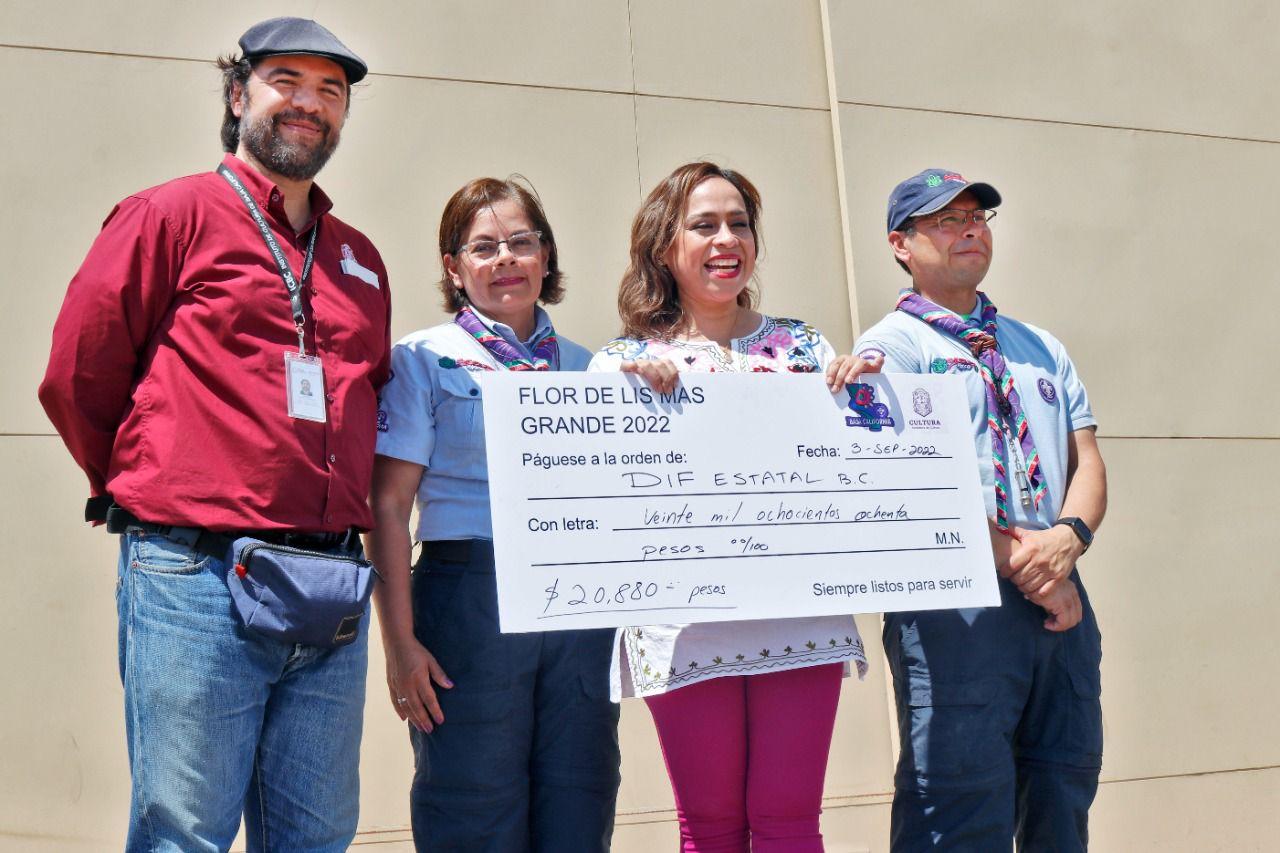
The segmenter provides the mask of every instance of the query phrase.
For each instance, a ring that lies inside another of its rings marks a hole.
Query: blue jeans
[[[1000,580],[1001,607],[885,614],[884,647],[894,682],[901,748],[891,820],[891,850],[900,853],[940,850],[988,853],[1010,849],[1082,853],[1088,846],[1088,812],[1097,789],[1102,749],[1099,665],[1101,654],[1099,629],[1084,588],[1074,572],[1083,607],[1083,620],[1068,632],[1056,633],[1043,629],[1044,611],[1029,602],[1007,581]]]
[[[132,530],[122,536],[117,596],[120,659],[133,796],[126,851],[225,851],[232,845],[243,813],[249,851],[345,851],[354,836],[358,817],[358,768],[367,663],[367,616],[355,643],[335,649],[285,645],[247,632],[234,611],[222,559],[204,556],[164,536]]]
[[[492,545],[487,539],[454,544],[456,553],[434,558],[428,543],[413,579],[415,635],[437,658],[456,686],[437,690],[445,721],[429,735],[410,729],[416,767],[410,797],[416,849],[436,853],[601,853],[609,851],[619,781],[618,706],[609,700],[609,670],[613,630],[592,630],[510,634],[499,633]]]

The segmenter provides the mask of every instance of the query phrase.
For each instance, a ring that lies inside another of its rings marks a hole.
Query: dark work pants
[[[484,851],[488,853],[592,853],[609,850],[619,781],[618,706],[609,700],[609,670],[613,630],[509,634],[499,633],[492,543],[484,539],[445,543],[427,543],[413,577],[415,633],[456,685],[451,689],[437,689],[445,722],[428,735],[410,729],[416,765],[411,792],[412,826],[418,851]]]
[[[1096,620],[1078,575],[1072,575],[1080,590],[1084,613],[1081,623],[1063,634],[1044,630],[1045,611],[1029,602],[1008,582],[1000,580],[1002,607],[886,614],[883,643],[894,683],[901,745],[891,822],[891,849],[896,853],[939,850],[984,853],[1009,849],[1015,839],[1020,851],[1083,851],[1087,849],[1087,816],[1097,788],[1102,748],[1099,666],[1102,652]]]

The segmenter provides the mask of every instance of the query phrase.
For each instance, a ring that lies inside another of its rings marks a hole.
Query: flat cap
[[[348,48],[327,29],[313,20],[291,17],[278,17],[255,24],[244,33],[238,43],[243,55],[252,62],[265,57],[279,55],[315,55],[331,60],[344,68],[349,84],[355,84],[366,76],[368,69],[364,61]]]

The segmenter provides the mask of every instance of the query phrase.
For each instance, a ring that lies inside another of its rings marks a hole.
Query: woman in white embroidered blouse
[[[823,782],[842,676],[852,661],[863,675],[867,665],[853,616],[630,627],[618,631],[612,673],[614,697],[644,696],[653,716],[676,797],[683,849],[821,851],[819,820]],[[822,373],[834,359],[833,349],[815,328],[798,320],[763,316],[754,309],[753,278],[759,237],[760,197],[751,182],[737,173],[702,161],[679,167],[650,193],[633,221],[629,264],[618,293],[624,335],[604,346],[588,369],[639,373],[660,391],[671,391],[681,371]]]

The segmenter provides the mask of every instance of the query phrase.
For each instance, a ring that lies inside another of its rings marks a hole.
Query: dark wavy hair
[[[240,120],[234,113],[232,107],[235,88],[238,84],[242,92],[246,90],[253,66],[248,59],[233,53],[216,58],[216,65],[222,74],[224,113],[220,134],[222,145],[225,152],[234,153],[238,147],[240,131]]]
[[[544,304],[557,304],[564,296],[563,275],[558,264],[558,253],[553,231],[536,192],[529,181],[521,175],[513,175],[504,180],[488,177],[473,179],[460,188],[446,203],[439,227],[439,250],[442,260],[445,255],[456,255],[461,246],[477,212],[503,201],[512,201],[519,205],[536,230],[541,232],[541,241],[549,250],[546,275],[543,280],[538,300]],[[442,273],[439,283],[445,310],[454,314],[466,304],[466,293],[451,282],[442,262]]]
[[[762,244],[760,234],[761,198],[755,186],[742,174],[709,162],[699,161],[679,166],[653,189],[642,204],[631,225],[630,261],[619,286],[618,307],[624,337],[637,338],[668,338],[685,319],[674,277],[666,265],[664,256],[676,239],[689,197],[697,186],[710,178],[722,178],[734,186],[743,198],[751,232],[759,253]],[[753,286],[748,286],[738,295],[738,304],[751,309],[756,304],[756,293]]]

